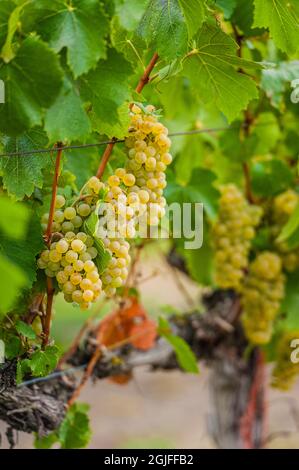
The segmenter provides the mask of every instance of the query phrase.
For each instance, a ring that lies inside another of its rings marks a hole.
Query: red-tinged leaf
[[[126,374],[122,374],[110,377],[109,380],[111,382],[115,383],[119,385],[124,385],[128,383],[132,378],[132,374],[130,373]]]
[[[132,338],[131,342],[134,347],[138,349],[145,350],[151,349],[154,346],[157,335],[157,325],[153,320],[149,319],[144,319],[143,321],[132,326],[131,330],[131,334]]]
[[[148,318],[146,311],[144,309],[139,303],[137,297],[130,297],[127,301],[127,305],[106,317],[102,322],[99,330],[98,337],[99,341],[106,346],[112,346],[122,341],[127,340],[128,343],[139,349],[146,350],[153,347],[154,342],[157,335],[157,327],[154,321]]]

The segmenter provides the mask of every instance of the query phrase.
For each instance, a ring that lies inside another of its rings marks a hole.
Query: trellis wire
[[[248,124],[244,122],[240,125],[235,125],[219,127],[210,128],[196,129],[188,131],[181,131],[169,133],[169,137],[186,136],[191,135],[189,136],[200,134],[235,130],[239,128],[247,128]],[[103,141],[94,143],[81,144],[75,145],[60,146],[59,148],[64,151],[97,147],[104,146],[113,143],[118,144],[126,141],[123,139],[111,139]],[[50,153],[56,150],[56,146],[51,148],[35,149],[28,151],[23,151],[12,152],[0,154],[0,158],[5,157],[28,156],[36,154]],[[268,121],[270,122],[258,123],[254,127],[269,126],[276,123],[275,121]]]
[[[28,386],[37,383],[48,381],[65,375],[71,373],[84,369],[87,367],[88,363],[79,366],[73,367],[67,369],[54,372],[46,376],[42,377],[38,377],[30,379],[19,384],[18,387]]]

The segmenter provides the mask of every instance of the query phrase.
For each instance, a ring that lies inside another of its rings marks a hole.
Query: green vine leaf
[[[9,17],[8,22],[7,35],[5,43],[2,48],[1,56],[6,63],[13,59],[15,57],[15,53],[13,49],[13,40],[15,33],[17,30],[20,19],[21,14],[24,8],[29,1],[25,2],[15,8],[11,13]]]
[[[71,406],[59,430],[59,440],[61,444],[61,448],[69,449],[82,448],[86,447],[91,437],[91,431],[89,423],[89,419],[88,414],[89,406],[83,403],[76,403]]]
[[[97,213],[97,209],[86,219],[84,224],[84,228],[87,233],[94,238],[94,245],[98,252],[98,256],[94,260],[97,266],[98,270],[100,274],[105,270],[108,264],[111,259],[111,254],[105,247],[102,239],[97,236],[97,228],[99,223],[99,219]],[[97,205],[98,208],[100,204],[100,200]]]
[[[90,121],[85,111],[78,92],[73,84],[69,80],[65,79],[62,89],[55,102],[48,110],[45,117],[45,129],[51,142],[70,142],[76,140],[83,141],[91,131],[91,126]]]
[[[8,260],[15,264],[17,268],[21,270],[22,274],[22,287],[29,289],[36,279],[36,255],[43,249],[44,244],[40,222],[36,215],[32,214],[27,230],[26,237],[17,240],[9,238],[4,234],[0,232],[0,251],[6,256]],[[23,276],[25,276],[25,280],[23,282]],[[6,273],[5,269],[1,272]],[[21,282],[21,276],[18,277]]]
[[[128,2],[125,0],[114,0],[115,6],[115,14],[119,20],[121,26],[128,31],[134,31],[138,25],[147,7],[148,0],[131,0]]]
[[[153,49],[157,51],[162,58],[167,60],[171,60],[181,56],[186,52],[188,40],[188,33],[184,17],[178,0],[151,0],[139,26],[138,33]],[[194,31],[194,21],[190,27]]]
[[[294,8],[292,8],[292,1],[288,0],[254,0],[255,7],[254,18],[254,27],[262,27],[269,28],[270,33],[279,49],[290,54],[295,53],[298,49],[299,20],[294,13]]]
[[[264,34],[265,30],[261,28],[253,28],[254,16],[254,0],[238,0],[230,20],[247,38],[254,36],[258,36]]]
[[[214,185],[217,176],[210,170],[201,168],[194,169],[188,185],[182,185],[177,182],[173,181],[169,183],[165,191],[165,195],[168,203],[179,202],[180,204],[187,203],[202,203],[205,211],[209,218],[212,220],[216,217],[218,209],[219,192]]]
[[[254,81],[244,74],[235,69],[235,67],[242,68],[255,67],[259,67],[259,65],[236,56],[237,44],[227,35],[220,29],[214,26],[205,24],[196,38],[196,48],[188,54],[184,60],[183,67],[183,74],[188,77],[194,90],[203,101],[214,100],[217,106],[226,116],[230,122],[238,116],[241,110],[245,109],[249,102],[253,99],[258,97],[257,89]]]
[[[2,48],[6,40],[8,31],[8,23],[10,16],[12,13],[14,9],[15,5],[9,0],[2,0],[0,4],[0,48]]]
[[[257,195],[265,197],[269,197],[285,190],[291,185],[294,178],[292,173],[286,163],[278,159],[269,160],[254,162],[251,166],[251,180],[253,192]]]
[[[0,199],[0,228],[8,237],[18,239],[24,238],[26,234],[27,225],[30,217],[30,212],[25,204],[17,204],[7,197],[1,196]]]
[[[286,240],[298,229],[299,225],[299,205],[297,205],[294,211],[287,222],[282,229],[281,233],[280,233],[277,241],[282,242]]]
[[[17,265],[12,262],[4,255],[0,252],[0,279],[1,285],[0,294],[0,313],[1,315],[11,310],[18,296],[21,289],[25,286],[27,281],[25,273]]]
[[[48,346],[43,350],[37,351],[33,353],[30,357],[28,366],[29,365],[32,375],[37,377],[40,376],[45,376],[52,372],[56,367],[59,359],[60,351],[57,346]]]
[[[20,320],[18,320],[16,324],[16,331],[20,334],[29,339],[34,340],[36,337],[36,335],[34,331],[30,325]]]
[[[180,337],[179,337],[171,333],[171,328],[168,321],[165,318],[161,317],[159,319],[159,326],[158,331],[161,336],[166,339],[173,348],[178,362],[181,368],[185,371],[191,373],[198,374],[199,372],[196,358],[188,343]]]
[[[27,277],[23,267],[18,265],[18,260],[10,256],[10,253],[6,251],[6,244],[2,245],[1,240],[5,240],[12,248],[16,245],[23,244],[28,228],[29,218],[30,214],[26,206],[21,204],[15,204],[6,197],[0,197],[0,211],[1,215],[0,232],[0,314],[4,314],[12,308],[19,295],[22,288],[26,287],[27,282]]]
[[[111,49],[108,54],[107,60],[102,60],[98,63],[97,68],[80,79],[80,93],[84,100],[92,104],[92,113],[94,128],[102,134],[106,134],[110,137],[114,136],[119,137],[119,132],[115,133],[117,126],[121,126],[121,136],[125,130],[121,112],[125,103],[129,102],[131,98],[131,89],[129,83],[129,79],[133,72],[131,65],[123,56],[115,50]]]
[[[42,170],[47,167],[51,168],[53,164],[50,155],[46,153],[21,156],[0,157],[0,169],[3,179],[3,186],[15,199],[20,200],[25,196],[31,196],[36,186],[41,188],[43,184],[43,177]],[[11,153],[19,151],[29,151],[46,147],[48,143],[48,139],[43,131],[39,129],[34,129],[18,137],[6,137],[3,139],[4,143],[4,153]]]
[[[179,0],[179,4],[181,8],[186,21],[188,32],[189,38],[192,38],[197,32],[202,25],[205,19],[206,15],[206,4],[205,0]]]
[[[236,8],[238,0],[215,0],[217,7],[221,8],[224,14],[225,19],[229,19],[233,13],[235,8]]]
[[[36,125],[40,125],[43,117],[43,109],[51,106],[59,93],[62,82],[62,73],[57,55],[44,43],[34,35],[24,40],[17,52],[15,57],[7,64],[0,61],[0,79],[4,81],[5,86],[6,100],[5,104],[0,104],[0,130],[6,134],[12,136],[16,136]]]
[[[299,275],[299,270],[296,270],[295,272],[288,274],[286,282],[285,291],[285,296],[281,306],[281,311],[287,313],[287,316],[284,322],[285,328],[289,329],[293,329],[295,330],[299,328],[299,318],[298,314],[299,302],[299,293],[298,289]]]
[[[58,430],[46,436],[41,437],[37,435],[34,444],[36,449],[50,449],[54,444],[59,443],[62,449],[74,449],[86,447],[91,437],[91,432],[88,415],[89,405],[82,403],[75,403],[70,407],[68,409],[65,417]]]
[[[68,3],[62,0],[34,0],[33,4],[39,13],[38,26],[38,31],[42,36],[56,52],[60,52],[63,48],[67,48],[67,62],[75,77],[80,76],[96,66],[98,60],[106,57],[106,42],[105,38],[109,30],[109,23],[99,0],[74,0]]]

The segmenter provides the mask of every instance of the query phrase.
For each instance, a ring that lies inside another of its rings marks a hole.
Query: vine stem
[[[240,421],[240,434],[244,447],[248,449],[253,449],[260,448],[264,441],[265,429],[265,416],[266,412],[265,393],[265,361],[263,352],[261,350],[257,350],[257,354],[255,366],[255,370],[253,380],[249,394],[247,407]],[[257,421],[261,422],[260,436],[255,435]]]
[[[151,59],[137,85],[135,91],[140,94],[145,86],[150,80],[150,75],[156,64],[159,58],[158,54],[156,52]],[[97,178],[101,179],[105,170],[105,169],[110,157],[115,144],[115,142],[110,142],[107,146],[104,152],[99,166],[96,174]],[[116,141],[116,139],[112,139],[112,141]],[[131,107],[133,105],[130,105],[130,109]]]
[[[52,194],[49,214],[48,223],[45,235],[45,237],[48,247],[50,246],[51,242],[51,238],[53,221],[56,201],[58,184],[62,154],[61,143],[58,143],[56,146],[58,149],[56,158],[55,169],[52,187]],[[47,346],[49,340],[53,301],[55,289],[54,290],[52,279],[47,276],[47,300],[45,316],[42,321],[43,333],[43,347]]]
[[[255,199],[252,192],[251,183],[250,169],[248,163],[244,162],[242,166],[243,167],[243,171],[245,183],[245,192],[247,199],[250,204],[254,204],[255,203]],[[245,112],[244,110],[244,133],[246,138],[249,137],[250,133],[250,128],[254,120],[254,118],[247,109]]]
[[[60,167],[62,154],[62,150],[60,147],[63,145],[60,143],[57,144],[58,149],[57,153],[55,166],[55,170],[52,187],[52,193],[51,202],[48,221],[47,227],[45,235],[47,244],[49,245],[51,237],[54,214],[57,192],[58,183]]]
[[[252,204],[254,203],[254,199],[251,188],[251,182],[250,171],[248,163],[244,162],[242,165],[245,183],[245,191],[246,197],[249,203]],[[239,58],[242,58],[242,52],[243,42],[244,36],[239,33],[235,25],[233,25],[233,30],[238,47],[237,54]],[[244,113],[244,132],[246,139],[250,133],[250,127],[253,121],[253,118],[247,109]],[[238,71],[243,74],[244,74],[243,68],[239,68]]]

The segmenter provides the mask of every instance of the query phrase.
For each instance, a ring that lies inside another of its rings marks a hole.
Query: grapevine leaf
[[[295,53],[299,48],[298,41],[299,27],[298,18],[293,14],[292,7],[290,0],[254,0],[255,7],[254,18],[254,26],[269,28],[270,33],[279,49],[289,54]]]
[[[254,0],[238,0],[236,7],[231,18],[231,22],[241,30],[246,37],[257,36],[262,34],[265,30],[258,28],[253,28],[254,10]]]
[[[82,187],[90,177],[91,174],[95,174],[98,167],[98,160],[99,158],[98,151],[91,152],[89,148],[83,153],[83,149],[75,149],[70,151],[66,152],[65,157],[65,163],[64,168],[72,173],[76,178],[76,184],[78,188]]]
[[[51,142],[66,142],[76,140],[84,140],[91,130],[90,122],[76,89],[71,82],[65,79],[62,89],[55,102],[48,110],[45,117],[45,129]]]
[[[216,178],[215,174],[210,170],[198,168],[193,171],[191,179],[188,186],[183,186],[175,182],[170,182],[166,188],[165,193],[168,203],[176,202],[183,203],[189,202],[194,203],[203,203],[204,210],[211,219],[215,218],[217,213],[218,207],[219,191],[214,186],[214,182]]]
[[[203,160],[204,152],[204,142],[201,136],[194,136],[194,140],[191,147],[190,142],[187,136],[186,142],[184,146],[175,160],[175,170],[177,177],[178,182],[182,184],[187,184],[190,180],[193,170],[197,167],[201,166]]]
[[[171,329],[168,322],[165,318],[159,317],[159,327],[158,331],[161,336],[166,339],[173,348],[178,362],[181,368],[187,372],[192,373],[198,374],[199,372],[196,358],[193,352],[188,344],[182,338],[175,335],[171,333]]]
[[[199,0],[179,0],[179,4],[181,8],[186,21],[189,37],[192,38],[197,32],[202,25],[205,19],[206,10],[206,6],[205,1]]]
[[[292,61],[290,62],[281,62],[274,68],[267,69],[262,71],[261,87],[264,90],[271,101],[271,103],[274,107],[278,108],[282,105],[284,92],[288,89],[290,90],[290,96],[292,92],[290,88],[290,83],[294,80],[298,79],[299,75],[299,61]]]
[[[19,356],[23,353],[23,348],[21,340],[18,336],[9,336],[9,337],[5,342],[5,357],[9,360],[10,360]]]
[[[135,34],[128,31],[120,24],[120,20],[118,16],[114,16],[111,23],[111,42],[113,46],[118,52],[122,53],[127,60],[136,66],[136,59],[140,60],[145,46],[144,42],[141,37]]]
[[[105,36],[107,36],[109,23],[99,0],[73,0],[71,5],[62,0],[48,1],[50,0],[34,0],[33,4],[40,12],[40,16],[38,20],[38,31],[42,36],[56,52],[60,52],[63,48],[67,48],[67,62],[76,77],[88,72],[92,68],[96,66],[98,60],[106,57],[106,47]]]
[[[133,71],[129,62],[117,51],[113,49],[109,51],[107,60],[101,60],[98,64],[97,68],[80,79],[80,89],[81,95],[85,101],[89,101],[92,105],[93,112],[95,116],[96,129],[102,134],[107,134],[112,137],[114,131],[113,126],[122,124],[120,112],[125,101],[128,103],[131,98],[129,79]]]
[[[29,359],[21,359],[23,360],[18,360],[17,365],[16,375],[16,379],[17,385],[20,385],[22,383],[23,379],[26,374],[30,374],[30,370]]]
[[[24,237],[26,233],[26,229],[30,214],[27,207],[23,204],[17,204],[12,201],[9,198],[1,196],[0,199],[0,212],[1,216],[0,221],[0,228],[8,237],[13,238],[20,238]]]
[[[59,440],[61,444],[61,448],[67,449],[71,449],[80,448],[86,447],[91,437],[91,432],[89,422],[89,418],[87,414],[89,407],[88,405],[81,403],[75,403],[69,408],[66,416],[60,427],[58,432]]]
[[[57,433],[53,432],[45,436],[38,436],[36,435],[34,442],[34,447],[37,449],[47,449],[51,448],[54,444],[58,442],[59,440]]]
[[[182,11],[178,0],[151,0],[138,28],[138,34],[159,53],[162,58],[167,60],[171,60],[181,56],[186,52],[188,40],[188,34],[186,25]],[[194,22],[196,21],[194,18],[192,28],[194,28]],[[187,4],[186,0],[183,4]]]
[[[278,241],[281,242],[286,240],[298,229],[299,225],[299,205],[297,205],[294,211],[287,222],[282,229],[280,235],[279,233]]]
[[[258,144],[258,140],[257,135],[253,133],[249,136],[245,136],[241,126],[242,123],[240,121],[236,121],[231,127],[224,131],[220,138],[220,146],[224,155],[232,161],[233,160],[240,162],[245,161],[251,158],[254,153],[256,148]]]
[[[15,8],[11,13],[8,19],[7,30],[7,35],[5,43],[2,48],[1,55],[5,62],[9,62],[15,55],[12,44],[15,32],[16,32],[22,11],[27,2],[26,1]]]
[[[293,175],[287,164],[282,161],[277,159],[266,161],[261,161],[253,163],[251,167],[251,179],[252,189],[254,193],[258,195],[267,197],[272,196],[288,188],[291,183],[293,179]]]
[[[213,251],[210,242],[209,229],[207,223],[204,222],[203,229],[203,242],[202,246],[198,249],[185,249],[184,245],[180,243],[177,249],[178,251],[185,260],[188,272],[195,281],[201,285],[208,286],[212,284],[213,264]]]
[[[32,325],[27,324],[24,322],[20,320],[18,320],[16,324],[16,331],[20,334],[27,338],[32,340],[36,338],[36,335],[34,331],[31,326]]]
[[[56,368],[58,361],[60,352],[58,346],[48,346],[44,350],[40,350],[33,353],[30,357],[28,364],[30,368],[32,375],[37,377],[40,376],[46,376]]]
[[[22,269],[18,266],[9,260],[7,257],[0,253],[0,282],[1,286],[0,291],[0,313],[3,314],[9,311],[13,306],[19,294],[20,290],[26,285],[27,281],[26,276]]]
[[[239,0],[216,0],[215,2],[217,6],[217,7],[221,8],[224,14],[225,19],[229,19],[237,5],[237,1]]]
[[[17,52],[13,60],[6,64],[0,61],[0,79],[4,80],[5,86],[6,100],[5,104],[0,104],[0,130],[7,134],[13,136],[20,134],[33,126],[41,123],[44,108],[48,108],[54,101],[58,94],[62,83],[62,74],[57,56],[48,46],[35,36],[31,36],[24,40]]]
[[[201,29],[196,38],[196,48],[187,55],[184,61],[183,68],[183,74],[188,77],[193,88],[201,99],[213,99],[220,110],[225,114],[229,121],[231,121],[236,118],[242,109],[245,109],[249,102],[258,96],[256,86],[253,80],[233,67],[243,68],[256,66],[256,64],[246,60],[236,57],[237,44],[219,28],[211,25],[205,24]]]
[[[21,156],[0,157],[0,170],[2,174],[4,188],[16,199],[22,199],[25,195],[30,196],[33,192],[36,186],[42,188],[43,180],[42,170],[47,167],[52,167],[52,161],[50,156],[46,152],[41,154],[37,154]],[[34,129],[18,137],[8,137],[4,138],[4,153],[17,152],[25,152],[45,147],[48,141],[44,132],[39,129]]]
[[[275,115],[269,112],[260,113],[255,123],[255,126],[253,130],[253,134],[257,137],[257,145],[255,148],[255,154],[260,155],[264,155],[274,148],[281,136],[281,132]]]
[[[97,266],[100,275],[104,270],[105,270],[111,258],[110,251],[106,250],[102,239],[97,236],[97,229],[99,221],[96,209],[86,220],[84,223],[84,229],[89,235],[93,237],[94,241],[94,245],[98,252],[98,256],[94,260]],[[100,203],[99,200],[97,207]]]
[[[7,256],[8,260],[15,264],[24,274],[23,276],[17,276],[22,282],[22,287],[30,288],[36,278],[36,263],[35,256],[43,249],[44,245],[40,223],[36,215],[32,215],[31,219],[29,223],[26,238],[19,240],[14,240],[9,238],[0,232],[0,249]],[[5,269],[1,272],[5,273],[4,277],[6,277]],[[24,275],[26,275],[25,280],[22,279]]]
[[[14,9],[14,4],[9,0],[3,0],[0,4],[0,48],[2,48],[6,39],[8,31],[8,21],[10,16]]]
[[[281,311],[287,314],[285,321],[284,321],[286,328],[291,329],[299,329],[299,318],[298,314],[299,304],[299,293],[298,289],[299,277],[299,270],[295,271],[295,272],[288,274],[286,283],[285,288],[285,296],[283,302],[281,306]]]
[[[121,26],[128,31],[132,31],[136,29],[145,11],[148,1],[149,0],[132,0],[128,2],[124,0],[115,0],[115,13],[119,20]]]

